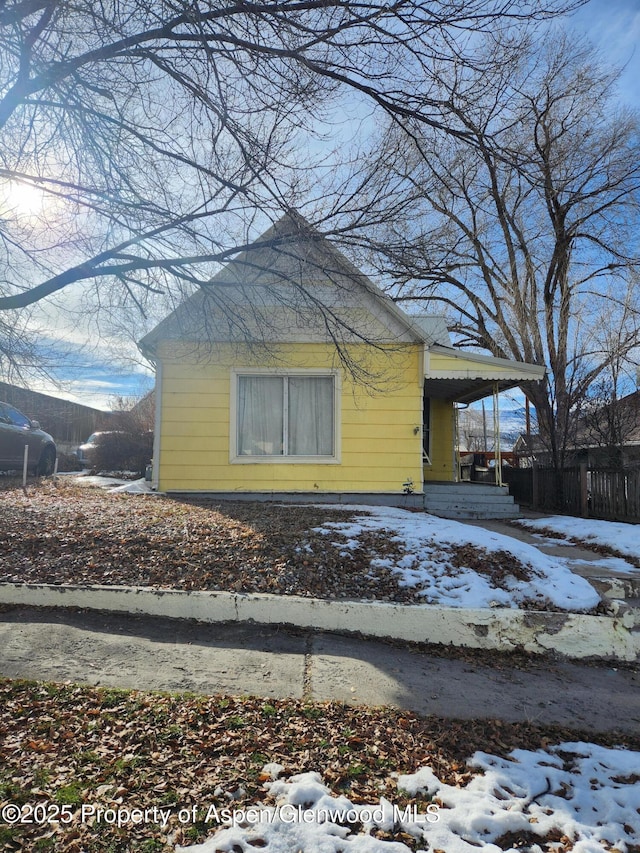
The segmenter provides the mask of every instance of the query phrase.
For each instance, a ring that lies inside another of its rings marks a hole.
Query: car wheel
[[[41,476],[50,476],[54,471],[56,456],[56,452],[54,448],[49,446],[44,449],[40,458],[37,469],[37,474]]]

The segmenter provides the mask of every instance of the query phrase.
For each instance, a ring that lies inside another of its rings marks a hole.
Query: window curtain
[[[283,455],[284,382],[282,377],[254,376],[240,376],[238,386],[238,454],[258,456],[263,455]]]
[[[303,377],[291,376],[288,380],[288,454],[296,456],[332,456],[334,452],[334,404],[333,379],[329,377]]]

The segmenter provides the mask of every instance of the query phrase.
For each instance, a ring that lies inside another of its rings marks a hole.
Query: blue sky
[[[626,66],[621,85],[621,96],[630,104],[637,107],[640,103],[640,0],[592,0],[573,16],[574,26],[584,32],[602,51],[605,58],[609,59],[612,63]]]
[[[40,322],[46,336],[47,330],[56,329],[65,343],[57,374],[62,386],[56,389],[51,383],[40,381],[34,384],[34,389],[67,397],[83,404],[105,409],[109,409],[115,396],[138,396],[149,390],[153,382],[151,371],[142,364],[133,342],[134,337],[142,337],[146,330],[141,325],[138,336],[135,329],[131,330],[128,341],[120,340],[117,333],[107,334],[88,322],[83,322],[80,296],[78,296],[76,313],[68,322],[54,309],[41,312]],[[635,107],[640,105],[640,0],[592,0],[577,12],[569,25],[588,36],[602,50],[603,54],[613,64],[626,65],[621,85],[621,94],[624,101]]]
[[[30,387],[34,390],[72,400],[85,405],[105,410],[113,409],[116,397],[141,397],[153,388],[154,380],[153,372],[137,350],[134,340],[144,335],[145,330],[141,325],[138,336],[134,317],[130,317],[132,328],[127,338],[115,330],[110,332],[94,318],[83,311],[79,293],[69,292],[59,306],[39,305],[32,318],[41,331],[38,337],[39,347],[57,383],[42,376],[33,378]]]
[[[61,384],[55,387],[47,380],[35,380],[31,387],[35,390],[72,400],[82,404],[100,409],[109,410],[115,407],[115,398],[138,398],[145,395],[154,387],[154,377],[152,371],[132,366],[128,359],[120,363],[106,355],[103,348],[92,350],[83,345],[64,343],[64,352],[60,353],[60,367],[56,372]]]

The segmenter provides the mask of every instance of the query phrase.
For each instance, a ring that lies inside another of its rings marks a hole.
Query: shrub
[[[94,449],[91,454],[92,466],[96,471],[133,471],[144,477],[146,467],[151,461],[153,450],[153,432],[132,432],[118,431],[103,433],[99,438]]]
[[[72,454],[58,451],[57,457],[58,463],[58,472],[82,471],[83,466],[75,454]]]

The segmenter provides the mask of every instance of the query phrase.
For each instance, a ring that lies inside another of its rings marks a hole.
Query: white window
[[[236,446],[235,461],[336,461],[337,434],[336,423],[336,375],[312,373],[301,371],[286,374],[262,373],[238,373],[236,377],[235,398],[235,426]]]

